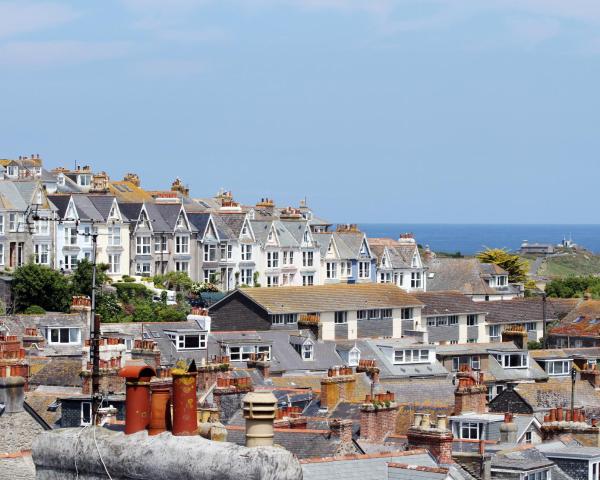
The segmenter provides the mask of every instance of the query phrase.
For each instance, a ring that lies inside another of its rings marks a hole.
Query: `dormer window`
[[[180,215],[177,221],[177,223],[176,228],[183,229],[187,228],[186,227],[185,219],[184,219],[183,215]]]
[[[398,349],[394,351],[394,364],[403,364],[426,363],[430,363],[429,358],[430,349]]]
[[[184,350],[195,350],[206,349],[206,333],[196,332],[165,332],[165,333],[175,347],[177,351]]]
[[[412,261],[412,266],[413,268],[417,268],[418,266],[418,259],[417,255],[414,255]]]
[[[502,287],[507,285],[508,284],[508,280],[507,276],[503,276],[505,275],[501,276],[497,276],[496,279],[496,284],[498,287]]]
[[[360,350],[356,347],[354,347],[349,351],[348,356],[348,366],[353,367],[357,366],[359,365],[360,357]]]
[[[313,341],[308,338],[307,337],[305,341],[301,341],[301,337],[290,337],[292,341],[291,343],[293,347],[297,352],[297,353],[301,355],[302,360],[306,361],[310,361],[314,360],[314,345]]]
[[[545,369],[548,375],[555,376],[568,375],[571,370],[571,360],[551,360],[546,362]]]
[[[78,182],[78,185],[86,187],[91,185],[91,175],[84,174],[80,174],[77,178]]]
[[[248,235],[248,228],[246,224],[245,223],[242,227],[241,231],[241,235],[244,236]]]
[[[270,242],[272,242],[274,239],[274,235],[273,230],[270,230],[268,234],[267,240]]]
[[[528,355],[523,353],[494,353],[493,355],[500,365],[504,368],[528,368]]]
[[[61,186],[64,186],[65,182],[65,176],[63,174],[59,174],[57,177],[57,184]]]
[[[303,236],[303,241],[304,243],[308,243],[310,242],[310,238],[308,230],[305,230]]]
[[[7,168],[7,176],[13,177],[17,177],[19,172],[19,167],[15,165],[9,165]]]

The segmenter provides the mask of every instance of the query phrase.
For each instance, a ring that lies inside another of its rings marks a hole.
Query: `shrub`
[[[132,277],[128,275],[123,275],[122,277],[122,281],[125,282],[129,283],[131,282],[135,282],[135,278]]]
[[[37,305],[32,305],[28,307],[27,307],[23,313],[32,315],[45,314],[46,312],[43,308]]]
[[[138,283],[115,283],[114,286],[117,291],[117,296],[120,301],[127,303],[129,303],[135,299],[152,299],[152,292],[147,288],[143,285]]]

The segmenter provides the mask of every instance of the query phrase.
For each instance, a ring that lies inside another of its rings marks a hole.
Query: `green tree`
[[[593,298],[600,298],[600,278],[592,276],[572,276],[567,278],[555,279],[548,283],[545,288],[546,294],[551,297],[566,298],[571,298],[582,297],[586,293],[590,293]]]
[[[509,283],[516,283],[525,282],[526,280],[529,269],[529,263],[517,255],[509,253],[506,249],[491,249],[489,248],[477,254],[477,258],[483,263],[493,264],[497,265],[509,273]]]
[[[167,289],[174,290],[180,292],[188,292],[191,288],[193,283],[191,279],[186,272],[176,272],[168,272],[164,277],[164,283]]]
[[[123,312],[116,295],[111,293],[103,293],[96,298],[96,311],[100,316],[102,322],[120,322],[123,316]]]
[[[77,263],[77,267],[76,268],[70,277],[72,290],[73,294],[78,295],[86,295],[91,297],[92,289],[93,264],[85,258]],[[97,264],[96,273],[96,285],[97,291],[103,285],[108,282],[109,278],[106,273],[109,267],[105,264]]]
[[[21,312],[33,305],[37,305],[47,311],[64,312],[68,311],[71,303],[71,289],[68,279],[59,272],[43,265],[29,263],[16,269],[13,278],[13,293],[15,300],[15,305],[16,311]]]

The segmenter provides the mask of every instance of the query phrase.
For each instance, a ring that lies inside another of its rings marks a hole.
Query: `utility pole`
[[[573,421],[574,416],[575,400],[575,388],[577,372],[575,366],[572,366],[571,373],[571,406],[570,411],[571,409],[571,420]]]
[[[542,307],[543,327],[542,348],[546,350],[547,344],[547,324],[546,326],[547,320],[547,299],[546,292],[542,292]]]
[[[91,314],[90,335],[90,358],[92,365],[92,415],[93,423],[97,425],[100,420],[98,415],[98,411],[101,405],[102,398],[99,391],[100,389],[100,318],[96,313],[96,274],[97,264],[96,260],[97,246],[97,241],[98,233],[94,230],[93,223],[91,233],[87,234],[92,238],[92,279],[91,302]]]

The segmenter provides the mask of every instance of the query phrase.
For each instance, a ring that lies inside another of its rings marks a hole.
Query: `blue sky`
[[[551,223],[599,223],[597,205],[600,134],[600,2],[593,0],[191,0],[0,1],[0,158],[39,152],[48,166],[90,164],[118,179],[127,171],[137,172],[147,188],[165,188],[176,175],[190,185],[194,196],[210,196],[222,187],[232,190],[237,199],[250,203],[268,195],[282,205],[296,205],[303,196],[323,217],[342,222]]]

